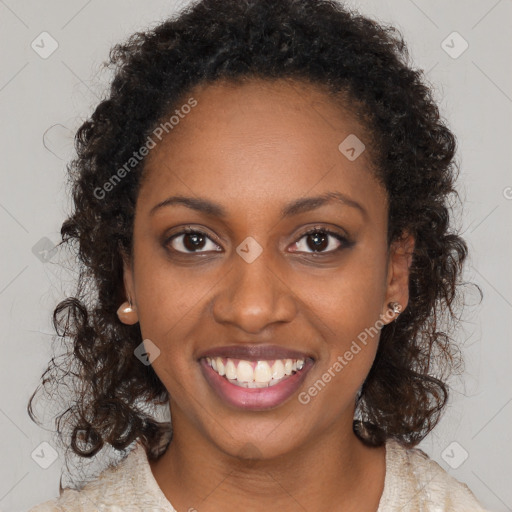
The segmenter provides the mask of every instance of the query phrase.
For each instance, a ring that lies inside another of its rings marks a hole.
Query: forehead
[[[196,103],[194,107],[180,110],[180,105],[176,106],[175,124],[156,144],[145,160],[145,179],[138,198],[145,204],[158,202],[164,195],[179,192],[188,195],[210,195],[234,203],[256,201],[263,205],[269,203],[277,205],[300,196],[336,191],[368,200],[377,200],[372,194],[382,195],[383,191],[375,180],[371,167],[371,151],[365,129],[349,111],[318,87],[303,82],[254,80],[243,84],[224,82],[198,86],[182,98],[183,104]],[[353,145],[357,153],[355,159],[346,150]]]

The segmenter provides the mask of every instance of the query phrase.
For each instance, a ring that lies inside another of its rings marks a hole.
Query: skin
[[[158,484],[177,511],[285,510],[376,512],[385,481],[385,447],[366,447],[352,431],[356,395],[372,366],[378,345],[378,334],[305,406],[298,401],[297,393],[278,407],[262,411],[240,410],[222,402],[203,377],[197,359],[207,348],[235,344],[275,344],[311,353],[316,361],[298,392],[308,390],[345,353],[360,333],[386,317],[390,300],[407,307],[409,270],[414,241],[410,235],[388,248],[386,240],[388,203],[386,192],[370,172],[369,150],[350,162],[337,147],[351,133],[368,142],[363,126],[314,85],[294,82],[254,80],[243,85],[221,82],[196,88],[189,94],[199,102],[149,154],[136,207],[133,259],[125,258],[124,276],[126,292],[134,304],[134,312],[124,317],[124,323],[140,322],[143,339],[150,339],[162,352],[151,364],[171,395],[170,407],[175,437],[164,455],[149,465]],[[366,212],[334,201],[283,219],[279,211],[292,200],[337,191],[358,202]],[[150,209],[171,195],[203,197],[220,204],[228,213],[224,219],[179,205],[162,207],[151,216]],[[313,242],[303,232],[316,225],[348,237],[354,244],[346,247],[332,235],[321,249],[326,255],[315,258]],[[166,240],[187,225],[213,236],[195,254],[187,251],[183,235],[166,244]],[[250,235],[264,249],[257,259],[248,264],[235,250]]]

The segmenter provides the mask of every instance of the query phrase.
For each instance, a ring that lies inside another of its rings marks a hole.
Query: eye
[[[310,248],[312,253],[324,254],[337,252],[340,248],[351,246],[350,242],[342,235],[324,228],[316,227],[305,232],[297,242],[295,242],[296,249],[291,252],[310,252],[305,249]],[[303,238],[307,241],[302,242]]]
[[[170,245],[177,252],[186,254],[189,253],[193,253],[213,251],[219,251],[221,250],[218,245],[214,243],[208,235],[202,231],[189,228],[185,228],[184,230],[176,234],[175,234],[166,241],[166,245]],[[210,247],[208,247],[208,242],[210,242]]]

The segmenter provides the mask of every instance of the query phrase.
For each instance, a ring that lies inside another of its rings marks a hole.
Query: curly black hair
[[[142,365],[133,353],[142,340],[139,324],[129,326],[120,322],[115,311],[126,298],[123,283],[123,254],[131,254],[134,213],[146,159],[142,158],[104,195],[105,183],[143,146],[157,126],[179,107],[195,86],[211,84],[216,81],[292,80],[322,88],[348,108],[364,126],[370,136],[374,177],[385,186],[389,198],[388,244],[409,233],[415,238],[409,285],[409,305],[396,321],[382,328],[378,350],[372,367],[358,395],[354,431],[367,445],[380,446],[390,437],[410,448],[418,443],[436,426],[448,398],[447,378],[462,365],[460,350],[451,335],[459,320],[462,269],[469,249],[452,225],[450,197],[459,197],[454,187],[459,169],[455,161],[456,139],[443,120],[422,72],[410,66],[408,51],[400,32],[331,0],[201,0],[152,29],[136,33],[111,49],[107,65],[115,71],[108,94],[77,131],[75,141],[77,156],[68,166],[74,209],[61,228],[62,242],[77,250],[79,274],[76,294],[59,303],[53,313],[53,327],[68,349],[60,363],[53,357],[27,407],[33,421],[32,401],[41,387],[70,381],[74,394],[70,405],[55,419],[58,435],[70,428],[70,448],[79,456],[92,457],[108,443],[116,450],[124,450],[139,437],[151,458],[158,458],[172,439],[172,426],[148,413],[144,404],[167,404],[170,395],[150,365]]]

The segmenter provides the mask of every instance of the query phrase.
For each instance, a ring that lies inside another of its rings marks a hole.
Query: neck
[[[173,440],[164,454],[156,461],[151,461],[150,465],[154,476],[167,498],[177,510],[231,511],[243,509],[293,511],[304,509],[309,511],[336,510],[337,505],[345,511],[376,512],[383,489],[385,470],[385,447],[373,448],[365,446],[352,431],[352,418],[343,425],[337,422],[320,436],[290,452],[274,458],[260,458],[257,447],[246,445],[237,458],[224,452],[188,424],[182,427],[179,414],[173,421],[174,429]],[[259,508],[253,508],[256,502]]]

